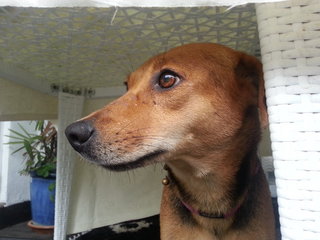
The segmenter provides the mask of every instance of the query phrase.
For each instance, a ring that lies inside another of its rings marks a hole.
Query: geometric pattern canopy
[[[131,72],[148,58],[175,46],[192,42],[211,42],[220,43],[259,57],[259,44],[254,4],[243,5],[229,9],[225,7],[158,8],[92,8],[88,7],[74,8],[32,8],[4,7],[0,8],[0,62],[6,69],[0,68],[0,78],[2,73],[9,70],[14,81],[29,79],[26,84],[35,88],[39,85],[50,87],[54,85],[71,88],[106,88],[122,86],[127,74]]]

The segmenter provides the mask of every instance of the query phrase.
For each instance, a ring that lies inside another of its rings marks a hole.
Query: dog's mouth
[[[165,150],[156,150],[156,151],[146,154],[138,158],[133,161],[120,163],[106,163],[100,164],[100,166],[109,170],[116,171],[124,171],[133,169],[143,167],[150,164],[155,162],[161,157],[168,152]]]
[[[86,160],[94,164],[109,170],[116,171],[124,171],[142,167],[155,163],[162,161],[164,157],[164,155],[169,153],[169,150],[160,146],[156,147],[152,149],[135,149],[131,151],[127,150],[122,150],[116,147],[107,146],[99,141],[98,142],[93,136],[91,140],[81,145],[81,147],[74,147],[75,150]]]
[[[107,169],[115,171],[123,171],[141,167],[163,160],[165,154],[169,152],[169,149],[167,141],[148,142],[149,138],[142,136],[127,136],[123,137],[119,136],[115,141],[113,137],[111,137],[106,141],[96,130],[90,121],[80,121],[74,123],[67,127],[66,131],[66,135],[73,148],[88,161]]]

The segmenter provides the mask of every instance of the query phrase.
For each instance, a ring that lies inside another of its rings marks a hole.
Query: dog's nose
[[[92,135],[94,131],[94,129],[90,121],[80,121],[79,122],[75,122],[71,124],[66,128],[65,133],[68,140],[75,150],[80,151],[82,146],[89,140]]]

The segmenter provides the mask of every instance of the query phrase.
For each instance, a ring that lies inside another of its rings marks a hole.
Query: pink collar
[[[225,214],[221,214],[207,213],[200,210],[198,210],[194,208],[193,207],[182,200],[180,200],[183,206],[187,209],[193,214],[208,218],[219,219],[226,219],[234,216],[240,208],[247,197],[248,191],[246,191],[246,192],[243,199],[241,201],[235,208],[233,208],[226,213]],[[253,172],[252,176],[255,176],[258,172],[260,168],[260,167],[259,163],[255,168]]]
[[[238,205],[234,208],[233,208],[226,213],[225,214],[221,214],[207,213],[200,210],[198,210],[194,208],[193,207],[182,200],[180,200],[183,206],[193,214],[208,218],[217,219],[226,219],[231,217],[235,215],[238,211],[247,197],[248,191],[249,190],[247,190],[244,196],[244,197]],[[254,169],[252,175],[253,176],[254,176],[259,172],[260,166],[261,165],[257,164]],[[164,185],[168,185],[170,182],[170,181],[167,176],[166,178],[164,178],[162,182]],[[169,167],[166,164],[164,167],[165,170],[170,171]]]
[[[197,215],[208,218],[222,219],[226,219],[231,217],[234,216],[239,209],[242,205],[243,201],[237,206],[226,213],[224,214],[220,214],[206,213],[200,210],[194,209],[192,206],[181,200],[181,202],[185,208],[189,210],[192,213],[196,215]]]

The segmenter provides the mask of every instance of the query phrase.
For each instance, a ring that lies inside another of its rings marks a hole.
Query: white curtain
[[[65,93],[59,93],[58,116],[58,148],[57,161],[58,159],[57,168],[56,193],[55,206],[55,219],[54,240],[61,240],[65,239],[66,234],[67,230],[69,206],[72,178],[74,165],[74,161],[76,157],[76,153],[71,147],[66,138],[64,134],[64,131],[67,125],[76,120],[80,118],[82,113],[84,100],[84,96],[77,96]]]

